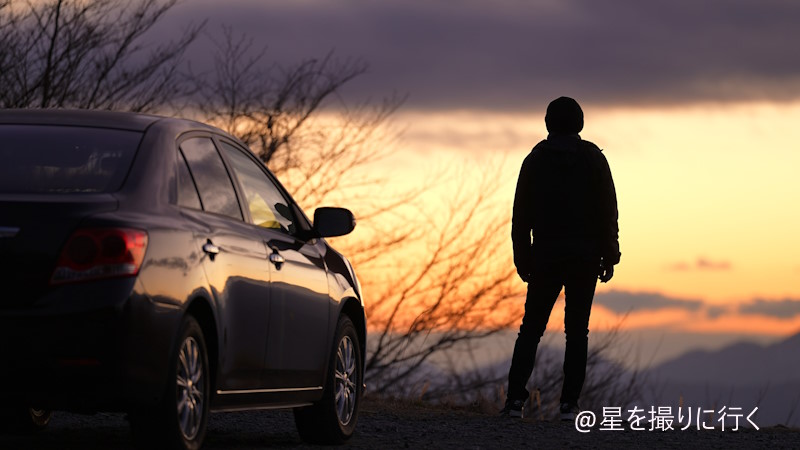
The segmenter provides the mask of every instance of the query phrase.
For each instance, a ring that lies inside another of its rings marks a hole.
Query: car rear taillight
[[[143,260],[148,240],[147,233],[141,230],[118,228],[94,228],[76,230],[69,238],[62,249],[50,282],[56,284],[115,277],[137,275]]]

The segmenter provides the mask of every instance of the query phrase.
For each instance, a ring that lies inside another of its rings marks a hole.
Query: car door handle
[[[204,244],[202,248],[204,252],[210,255],[215,255],[219,253],[220,252],[220,248],[219,247],[215,245],[209,240],[206,244]]]
[[[285,263],[285,258],[276,251],[269,255],[269,259],[271,263],[273,263],[276,267],[276,269],[280,270],[281,266]]]

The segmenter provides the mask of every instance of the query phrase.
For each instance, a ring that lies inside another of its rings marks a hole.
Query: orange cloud
[[[697,270],[720,271],[727,271],[732,269],[732,263],[728,261],[714,261],[704,257],[698,257],[694,264],[683,262],[679,262],[669,265],[668,269],[672,271],[686,271]]]
[[[647,329],[710,333],[731,333],[756,334],[778,336],[796,333],[800,328],[800,299],[765,300],[756,298],[741,304],[713,304],[700,300],[675,298],[656,293],[646,292],[641,293],[614,290],[596,294],[590,322],[590,329],[597,331],[617,327],[626,330],[642,330]],[[548,329],[555,330],[563,328],[563,304],[560,300],[554,309]]]
[[[745,315],[726,315],[713,319],[688,322],[683,329],[689,331],[711,333],[725,333],[734,332],[739,333],[784,336],[797,333],[800,329],[800,315],[790,319],[783,319],[768,317]]]

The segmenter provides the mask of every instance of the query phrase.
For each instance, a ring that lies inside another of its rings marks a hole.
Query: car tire
[[[166,392],[160,405],[154,409],[132,410],[130,416],[132,434],[138,447],[143,448],[151,447],[196,450],[202,446],[208,421],[211,381],[206,345],[202,329],[193,317],[187,316],[184,320],[176,347],[173,351]]]
[[[52,411],[47,409],[41,409],[31,407],[27,408],[28,417],[29,417],[28,425],[32,431],[38,431],[42,430],[47,427],[52,417]]]
[[[296,426],[302,440],[310,443],[323,444],[340,444],[350,438],[355,430],[360,402],[363,391],[363,374],[360,342],[354,325],[347,316],[342,316],[338,322],[336,336],[328,365],[326,384],[322,399],[311,406],[293,409]]]
[[[0,430],[4,432],[19,433],[32,433],[40,431],[47,427],[52,417],[52,410],[20,406],[19,407],[3,408],[0,412]]]

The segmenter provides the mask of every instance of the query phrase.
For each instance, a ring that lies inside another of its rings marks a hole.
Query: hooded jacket
[[[578,134],[566,135],[550,135],[547,139],[539,142],[525,159],[521,168],[514,201],[512,223],[512,236],[515,264],[520,274],[529,274],[534,263],[581,259],[598,259],[602,257],[605,263],[617,264],[620,259],[618,236],[618,215],[615,189],[608,162],[596,144],[581,139]]]

